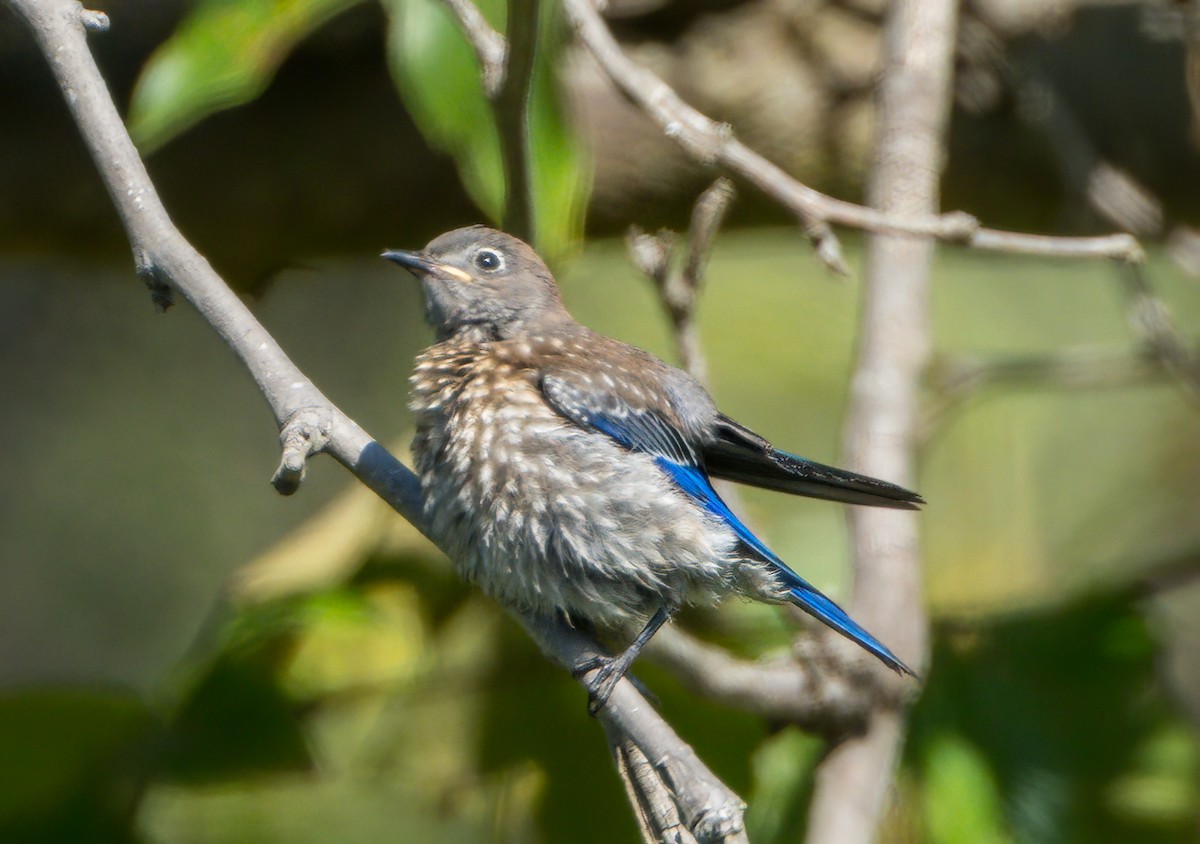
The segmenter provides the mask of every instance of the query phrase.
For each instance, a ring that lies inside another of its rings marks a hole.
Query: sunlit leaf
[[[198,3],[173,36],[150,57],[133,92],[129,120],[130,131],[144,151],[152,150],[211,113],[251,101],[264,91],[282,62],[302,39],[335,15],[361,0],[204,0]]]
[[[453,156],[465,187],[484,213],[495,223],[502,224],[506,190],[498,130],[492,107],[485,93],[479,64],[474,52],[444,4],[431,0],[389,0],[391,23],[389,54],[394,77],[406,106],[429,143]],[[528,109],[535,240],[540,251],[551,259],[564,253],[579,234],[590,175],[586,159],[568,126],[555,73],[560,37],[553,4],[543,4],[537,57]],[[500,0],[486,0],[477,4],[495,27],[503,32],[506,5]]]
[[[933,844],[953,844],[967,840],[982,844],[1002,844],[1012,840],[1004,821],[1001,797],[997,782],[983,754],[960,737],[949,733],[941,733],[924,749],[926,778],[923,800],[928,839]]]

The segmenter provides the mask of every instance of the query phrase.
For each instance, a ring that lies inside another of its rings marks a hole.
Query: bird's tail
[[[917,677],[916,673],[897,657],[888,648],[856,622],[837,604],[778,560],[773,560],[775,567],[789,589],[789,594],[796,605],[823,623],[862,647],[898,673]]]
[[[740,540],[745,553],[772,566],[787,588],[794,603],[817,619],[858,644],[898,673],[917,675],[885,646],[858,624],[834,602],[794,572],[741,522],[714,490],[708,479],[699,467],[678,463],[660,455],[656,460],[682,490],[732,529]]]

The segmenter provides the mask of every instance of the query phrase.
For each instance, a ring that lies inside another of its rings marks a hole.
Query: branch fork
[[[328,406],[316,405],[302,408],[292,413],[281,428],[280,437],[282,452],[280,464],[270,482],[281,495],[292,495],[297,491],[304,478],[308,458],[325,450],[333,431],[333,416]]]

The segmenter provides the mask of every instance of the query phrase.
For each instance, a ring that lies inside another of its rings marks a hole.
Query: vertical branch
[[[686,370],[703,383],[707,383],[707,365],[695,317],[698,297],[716,235],[735,194],[734,183],[723,177],[717,180],[703,193],[694,206],[687,235],[686,252],[681,270],[661,293],[675,327],[682,362]]]
[[[503,214],[503,228],[529,242],[536,242],[529,130],[529,98],[536,57],[540,6],[539,0],[510,0],[506,28],[507,60],[502,83],[493,102],[493,106],[499,137],[505,177],[505,206]]]
[[[904,484],[912,483],[918,421],[918,385],[930,357],[930,271],[934,246],[931,240],[877,234],[870,239],[857,361],[844,440],[849,464],[860,470]],[[936,213],[950,95],[957,10],[956,0],[899,0],[891,6],[886,30],[887,48],[879,95],[880,112],[874,166],[868,187],[870,204],[887,213],[922,216]],[[926,660],[928,629],[923,607],[916,513],[851,507],[850,522],[853,561],[856,577],[852,603],[859,619],[913,665],[921,666]],[[874,841],[904,731],[903,712],[878,711],[865,733],[835,747],[819,769],[810,813],[808,841],[853,844]]]
[[[505,184],[505,205],[502,215],[502,227],[528,242],[536,242],[529,127],[529,99],[536,59],[541,5],[539,0],[510,0],[507,13],[506,34],[502,35],[493,29],[478,7],[470,0],[443,0],[475,52],[481,67],[483,86],[491,107],[497,129]]]
[[[707,383],[707,366],[696,322],[696,309],[710,254],[718,231],[735,194],[733,183],[722,176],[702,193],[694,205],[681,260],[675,261],[680,241],[674,232],[664,230],[652,236],[635,227],[627,234],[626,241],[633,260],[654,284],[664,309],[671,320],[678,354],[683,368],[701,383]]]

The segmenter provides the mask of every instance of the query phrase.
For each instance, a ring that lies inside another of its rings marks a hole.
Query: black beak
[[[414,252],[399,250],[382,252],[381,257],[401,265],[420,278],[433,277],[443,280],[451,280],[461,283],[469,283],[474,280],[470,274],[463,270],[448,264],[438,262],[431,259],[423,252]]]
[[[400,265],[419,275],[428,274],[435,271],[438,265],[426,258],[422,253],[399,250],[390,250],[382,253],[381,257]]]

